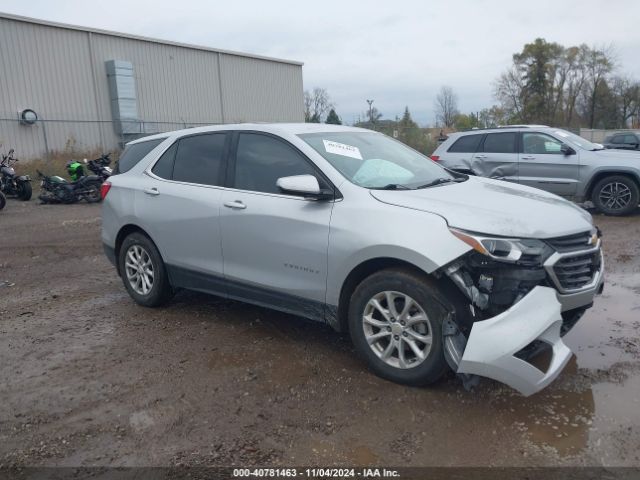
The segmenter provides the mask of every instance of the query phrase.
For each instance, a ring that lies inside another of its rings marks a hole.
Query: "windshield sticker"
[[[327,153],[330,153],[353,158],[360,160],[363,160],[363,158],[358,147],[353,146],[323,139],[324,146]]]

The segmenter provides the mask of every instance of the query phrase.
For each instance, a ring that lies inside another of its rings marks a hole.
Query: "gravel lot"
[[[135,305],[127,295],[115,271],[103,255],[99,237],[100,205],[45,206],[9,200],[0,220],[0,464],[61,466],[270,465],[367,465],[424,466],[447,465],[607,465],[640,466],[640,213],[628,218],[595,217],[604,234],[608,283],[595,305],[566,339],[577,355],[552,386],[527,400],[500,384],[485,379],[474,392],[466,392],[453,375],[431,388],[410,388],[383,381],[367,371],[347,340],[326,327],[273,311],[195,293],[181,292],[167,308],[149,310]]]

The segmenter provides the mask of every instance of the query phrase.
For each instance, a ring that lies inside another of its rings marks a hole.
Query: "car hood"
[[[552,238],[587,231],[592,228],[592,219],[589,213],[572,203],[557,196],[538,189],[496,180],[470,176],[467,181],[442,185],[418,190],[371,190],[371,195],[378,200],[385,203],[436,214],[444,218],[450,226],[470,231],[500,236],[527,238]]]
[[[616,149],[604,149],[602,150],[588,151],[596,158],[605,160],[612,165],[615,163],[640,167],[640,151]]]

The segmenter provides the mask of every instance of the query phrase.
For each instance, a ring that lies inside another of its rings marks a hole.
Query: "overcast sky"
[[[257,1],[157,0],[150,1],[118,0],[94,1],[0,0],[0,11],[33,17],[202,45],[303,61],[305,88],[325,87],[336,104],[338,113],[348,124],[367,109],[366,99],[372,99],[385,118],[395,118],[408,105],[415,119],[423,125],[434,122],[434,99],[441,85],[450,85],[458,95],[459,108],[466,113],[492,105],[492,82],[510,64],[513,53],[521,50],[524,44],[540,37],[566,45],[614,45],[620,70],[640,79],[640,1],[542,0],[529,1],[490,0],[392,1],[379,5],[373,1],[324,0],[317,2],[286,0]]]

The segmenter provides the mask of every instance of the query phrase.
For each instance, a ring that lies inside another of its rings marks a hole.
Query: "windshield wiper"
[[[374,189],[381,190],[411,190],[411,188],[405,185],[392,183],[386,185],[382,187],[374,187]]]
[[[463,182],[467,179],[465,178],[438,178],[426,184],[416,187],[416,189],[420,189],[427,188],[438,185],[449,183],[458,183]]]

